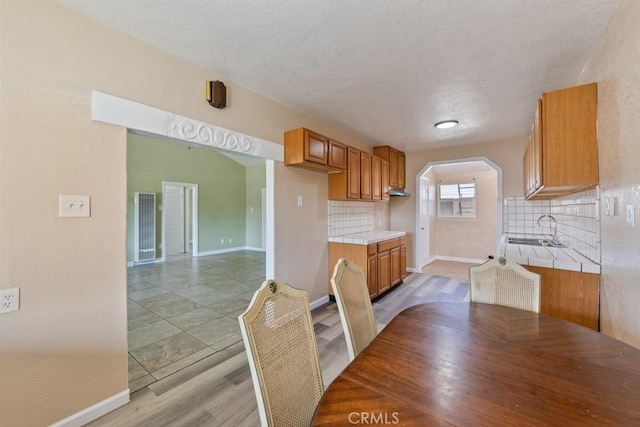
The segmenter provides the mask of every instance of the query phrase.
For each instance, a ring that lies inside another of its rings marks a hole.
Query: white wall
[[[601,202],[609,197],[616,205],[616,216],[608,216],[603,213],[604,202],[600,204],[601,231],[601,331],[640,348],[640,243],[640,176],[638,170],[640,163],[639,137],[640,133],[640,40],[640,2],[635,0],[622,0],[577,83],[598,82],[598,146]],[[627,205],[634,205],[636,214],[636,228],[627,225],[624,211]]]
[[[476,182],[476,214],[475,218],[467,217],[435,217],[435,252],[431,256],[483,261],[490,255],[496,256],[497,238],[497,173],[493,171],[481,171],[483,172],[448,174],[436,174],[436,184]]]
[[[294,112],[203,69],[199,69],[160,50],[90,20],[51,1],[1,1],[0,10],[1,91],[0,96],[0,287],[21,287],[21,310],[0,317],[0,364],[5,372],[0,378],[0,425],[46,426],[127,390],[126,257],[126,151],[127,129],[91,121],[91,90],[97,90],[280,144],[286,130],[304,126],[361,149],[366,143]],[[311,302],[328,294],[327,211],[328,175],[279,165],[275,165],[275,277],[307,291]],[[91,195],[91,217],[78,219],[58,218],[58,195]],[[229,97],[228,107],[220,111],[210,107],[202,95],[205,80],[224,79]],[[306,199],[304,208],[295,206],[298,193]]]

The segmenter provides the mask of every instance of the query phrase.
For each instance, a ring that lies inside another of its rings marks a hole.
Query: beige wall
[[[640,175],[637,168],[640,163],[640,42],[640,2],[633,0],[623,0],[610,22],[603,36],[579,79],[579,83],[598,82],[598,139],[601,200],[611,197],[616,199],[616,216],[607,216],[601,208],[601,261],[601,330],[605,333],[640,348],[640,207]],[[625,207],[630,204],[635,206],[636,226],[632,228],[626,224]]]
[[[436,184],[476,182],[476,214],[474,218],[439,217],[435,218],[435,252],[430,254],[433,257],[461,258],[479,260],[487,259],[488,255],[496,255],[497,239],[497,173],[493,171],[482,171],[484,172],[449,174],[436,174]]]
[[[0,316],[0,363],[5,372],[0,378],[0,421],[13,414],[9,425],[48,425],[127,389],[126,260],[126,129],[91,121],[91,90],[101,91],[281,144],[283,131],[303,125],[357,147],[364,148],[364,143],[291,111],[226,80],[229,106],[223,110],[212,109],[203,98],[204,81],[225,78],[198,68],[118,32],[102,26],[49,1],[1,1],[0,6],[1,91],[0,156],[0,286],[21,288],[21,310]],[[276,232],[275,272],[278,278],[309,291],[310,302],[325,295],[328,281],[327,256],[327,175],[299,170],[277,164],[275,172]],[[92,217],[77,219],[57,218],[59,194],[90,194]],[[297,208],[294,198],[299,194],[305,197],[305,207]]]
[[[458,146],[449,148],[406,153],[406,189],[411,193],[411,197],[392,198],[390,202],[390,229],[407,232],[407,268],[415,268],[416,178],[429,162],[484,157],[503,169],[503,197],[514,196],[523,196],[523,157],[528,138],[524,137],[519,139],[497,141],[464,146]],[[431,256],[435,256],[432,251]]]

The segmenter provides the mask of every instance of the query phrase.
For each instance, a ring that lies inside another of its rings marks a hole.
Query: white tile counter
[[[515,234],[505,234],[502,238],[499,251],[499,255],[512,260],[522,265],[526,265],[589,273],[600,274],[600,265],[570,248],[559,248],[547,246],[537,246],[518,244],[507,244],[508,237],[540,238],[551,239],[551,236],[545,235]]]
[[[366,245],[372,243],[376,243],[381,241],[388,240],[405,236],[407,232],[401,231],[373,230],[375,231],[361,233],[351,234],[333,237],[328,238],[329,242],[340,243],[346,243]]]

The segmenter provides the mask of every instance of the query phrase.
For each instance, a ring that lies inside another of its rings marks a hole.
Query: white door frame
[[[245,134],[154,107],[94,90],[92,94],[92,120],[124,127],[132,131],[137,131],[145,134],[180,140],[186,142],[240,153],[265,159],[266,171],[267,215],[266,246],[266,278],[275,277],[275,161],[284,162],[284,149],[283,145]],[[194,242],[194,253],[196,250],[196,242]]]
[[[450,164],[454,163],[483,162],[496,171],[497,175],[497,209],[496,228],[497,232],[496,239],[496,255],[498,252],[502,235],[503,215],[503,173],[502,168],[487,158],[483,156],[478,157],[437,161],[427,163],[418,173],[415,178],[416,182],[416,188],[420,189],[420,179],[432,166]],[[421,247],[419,238],[415,238],[414,257],[414,264],[416,272],[420,272],[420,261]],[[415,225],[415,236],[419,236],[420,227],[419,216],[419,212],[421,200],[421,195],[419,190],[417,192],[415,211],[416,218]]]
[[[165,201],[165,191],[166,187],[180,187],[192,190],[193,197],[191,199],[191,216],[192,230],[191,239],[193,243],[193,251],[192,256],[198,256],[199,251],[198,246],[198,184],[166,181],[162,181],[162,199],[161,203],[162,209],[162,255],[160,261],[164,262],[166,259],[165,242],[166,244],[166,210],[164,205]],[[186,241],[185,245],[189,243]]]
[[[418,234],[416,234],[416,240],[422,240],[422,235],[426,232],[427,240],[429,243],[431,238],[430,232],[429,209],[429,200],[423,200],[423,188],[426,187],[426,191],[427,199],[429,196],[429,186],[430,184],[429,179],[421,175],[419,180],[418,195],[418,200],[419,204],[417,221],[418,225],[416,229]],[[426,258],[428,264],[430,257],[430,245],[428,242],[425,249],[421,243],[418,247],[423,251],[417,258],[419,261],[416,268],[419,272],[423,267],[423,259]],[[421,222],[426,215],[426,223]],[[421,206],[424,207],[425,212],[421,212]],[[424,253],[426,256],[422,257]]]

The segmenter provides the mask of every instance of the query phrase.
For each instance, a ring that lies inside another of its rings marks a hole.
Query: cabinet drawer
[[[370,243],[367,247],[367,255],[374,255],[377,253],[378,245],[375,243],[371,244]]]
[[[406,245],[406,236],[404,236],[400,238],[400,245]]]
[[[397,239],[393,239],[381,242],[378,243],[378,252],[381,252],[389,250],[396,247],[400,246],[400,238],[395,238]]]

